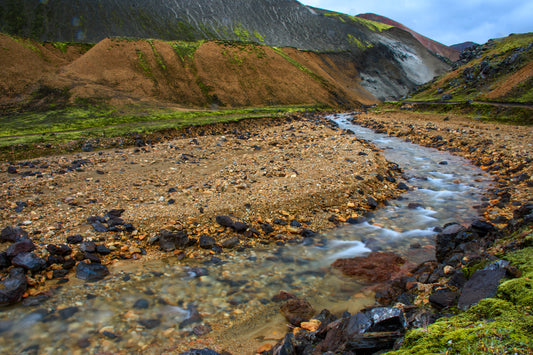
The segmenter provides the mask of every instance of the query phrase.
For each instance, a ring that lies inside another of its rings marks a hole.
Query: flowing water
[[[310,300],[315,309],[347,310],[355,312],[372,300],[361,295],[362,285],[331,270],[329,266],[336,258],[359,256],[374,250],[394,251],[418,263],[431,254],[435,227],[451,222],[467,223],[479,215],[473,206],[480,204],[481,195],[490,183],[489,177],[463,159],[443,152],[418,146],[353,125],[349,122],[351,115],[330,116],[341,128],[353,130],[358,138],[368,140],[381,149],[388,160],[398,164],[408,179],[410,191],[369,216],[366,222],[337,229],[299,244],[280,247],[272,246],[242,252],[221,260],[217,258],[201,263],[181,262],[170,259],[135,265],[115,265],[109,277],[94,284],[74,280],[59,288],[51,298],[40,305],[11,307],[0,313],[0,347],[4,353],[73,354],[111,352],[134,352],[159,353],[161,344],[172,344],[191,339],[193,329],[197,332],[207,329],[197,325],[207,325],[223,328],[240,323],[246,336],[256,335],[261,341],[269,338],[265,332],[282,338],[283,323],[272,297],[283,290]],[[278,334],[264,328],[259,323],[280,327]],[[194,323],[198,311],[203,319]]]

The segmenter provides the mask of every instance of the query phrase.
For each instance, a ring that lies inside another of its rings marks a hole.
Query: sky
[[[533,32],[533,0],[300,0],[302,4],[353,15],[364,13],[373,13],[387,17],[401,23],[415,31],[423,35],[446,45],[451,45],[471,41],[482,44],[493,38],[505,37],[512,33]]]

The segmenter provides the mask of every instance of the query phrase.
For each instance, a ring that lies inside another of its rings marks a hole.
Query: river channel
[[[281,338],[285,329],[283,319],[277,310],[280,306],[271,299],[282,290],[309,300],[317,311],[326,308],[333,310],[356,312],[373,301],[371,295],[365,293],[362,285],[331,270],[329,266],[336,258],[360,256],[375,250],[394,251],[416,263],[432,257],[435,227],[451,222],[467,223],[478,216],[476,206],[481,204],[482,194],[490,184],[490,177],[464,159],[444,152],[422,147],[351,124],[351,114],[329,116],[341,129],[350,129],[359,138],[369,141],[382,151],[387,159],[398,164],[407,179],[409,191],[368,216],[365,222],[343,227],[294,245],[278,246],[272,245],[194,264],[175,260],[153,261],[140,266],[122,265],[113,266],[110,277],[93,284],[74,279],[56,291],[52,297],[37,305],[11,307],[0,312],[0,347],[2,353],[55,354],[110,353],[158,353],[167,344],[185,342],[199,334],[240,324],[247,336],[254,335],[259,341],[270,340],[269,336]]]

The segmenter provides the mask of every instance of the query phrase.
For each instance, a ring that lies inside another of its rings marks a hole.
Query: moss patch
[[[411,331],[406,335],[402,348],[389,354],[478,354],[524,354],[533,352],[533,343],[531,337],[533,333],[533,316],[532,312],[533,302],[533,257],[533,248],[531,247],[509,254],[505,257],[524,272],[522,277],[503,282],[498,289],[497,298],[484,299],[467,311],[452,317],[444,318],[431,325],[426,329],[416,329]]]

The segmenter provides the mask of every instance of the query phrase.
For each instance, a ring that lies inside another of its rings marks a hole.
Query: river
[[[228,336],[256,337],[259,342],[281,338],[285,329],[284,322],[272,297],[284,290],[309,300],[317,310],[328,308],[335,311],[347,310],[353,313],[373,302],[371,294],[365,292],[364,286],[331,270],[329,266],[336,258],[359,256],[374,250],[394,251],[415,263],[433,257],[434,228],[450,222],[468,223],[479,215],[475,205],[480,205],[483,193],[490,184],[490,177],[464,159],[438,150],[422,147],[354,125],[350,122],[351,114],[329,116],[341,129],[350,129],[358,138],[367,140],[383,151],[387,160],[394,162],[402,169],[410,189],[398,199],[368,215],[366,222],[342,227],[317,237],[305,239],[304,243],[280,247],[273,245],[246,251],[221,259],[214,257],[209,261],[195,264],[168,259],[132,266],[128,264],[113,266],[110,277],[95,283],[86,283],[75,279],[58,289],[50,299],[36,306],[17,306],[5,309],[0,314],[0,348],[6,353],[67,354],[109,352],[134,352],[158,353],[167,344],[179,343],[191,339],[191,331],[202,333],[211,327],[221,334],[226,334],[226,342],[232,342]],[[235,326],[235,331],[219,332]]]

